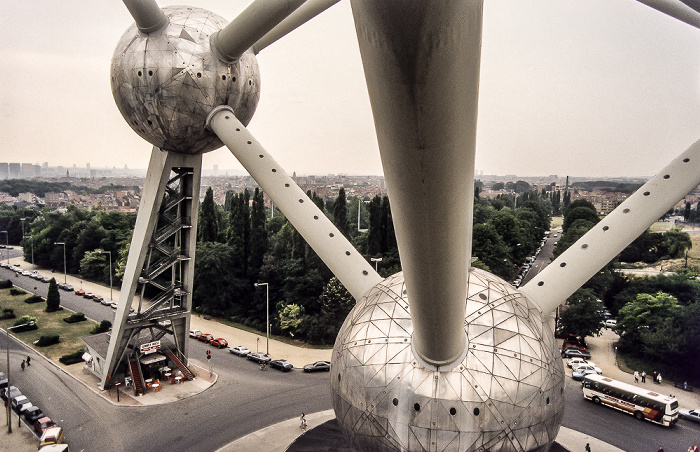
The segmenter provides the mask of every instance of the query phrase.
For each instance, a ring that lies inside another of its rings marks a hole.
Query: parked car
[[[56,425],[49,417],[43,417],[36,420],[33,425],[35,431],[40,437],[46,429]]]
[[[608,328],[612,328],[616,326],[616,320],[612,319],[609,319],[605,321],[605,327]]]
[[[189,335],[192,338],[197,338],[198,336],[204,334],[199,330],[190,330]]]
[[[73,286],[64,283],[60,283],[56,286],[60,289],[67,291],[72,291],[74,290]]]
[[[697,408],[693,410],[680,408],[682,409],[679,409],[679,416],[681,419],[685,419],[698,423],[700,423],[700,408]]]
[[[589,367],[596,371],[596,373],[601,374],[602,374],[602,370],[598,367],[596,366],[594,362],[590,361],[585,361],[582,363],[577,363],[573,365],[572,366],[572,371],[575,371],[585,367]]]
[[[15,386],[10,386],[5,388],[0,392],[0,396],[4,401],[8,401],[8,391],[9,393],[9,397],[10,399],[14,397],[22,395],[21,391]]]
[[[230,354],[231,353],[240,356],[246,356],[252,352],[244,346],[235,346],[233,347],[229,347]]]
[[[576,380],[577,381],[582,381],[585,377],[587,375],[591,374],[595,374],[597,373],[594,369],[587,366],[582,366],[582,367],[578,369],[572,373],[572,379]]]
[[[46,446],[51,445],[61,444],[63,441],[63,429],[58,426],[53,426],[46,429],[42,434],[40,439],[39,450]]]
[[[263,353],[257,352],[255,353],[251,353],[247,355],[247,358],[252,361],[254,361],[258,363],[267,363],[271,361],[271,358],[267,355]]]
[[[106,299],[103,299],[100,303],[105,306],[109,306],[111,305],[111,301]]]
[[[587,351],[583,350],[579,350],[575,348],[571,349],[567,349],[562,352],[562,356],[565,358],[578,357],[586,359],[590,359],[592,355]]]
[[[92,299],[94,298],[94,294],[93,294],[89,292],[85,293],[82,296],[87,299]]]
[[[0,389],[3,389],[7,387],[8,385],[8,380],[4,373],[2,372],[0,372]]]
[[[304,365],[303,370],[305,372],[310,372],[329,371],[330,369],[330,362],[326,361],[317,361],[317,362],[310,364]]]
[[[102,296],[96,295],[91,299],[95,302],[100,302],[100,303],[105,300],[104,299]]]
[[[40,408],[36,406],[32,406],[24,411],[23,416],[25,420],[28,424],[32,424],[38,419],[45,416],[44,415]]]
[[[18,415],[23,413],[23,411],[31,407],[32,405],[28,398],[24,395],[20,395],[12,398],[11,401],[11,407]]]
[[[209,342],[211,346],[219,348],[223,348],[228,346],[228,342],[223,338],[216,338],[214,339],[213,339]]]
[[[85,293],[86,292],[82,289],[78,289],[80,290],[75,290],[75,292],[74,293],[79,296],[83,296]]]
[[[116,310],[118,308],[118,304],[115,302],[110,302],[108,303],[111,308]]]
[[[212,335],[208,333],[205,333],[198,336],[197,337],[198,340],[203,342],[208,343],[215,338]]]
[[[569,338],[570,339],[565,339],[563,342],[562,349],[570,347],[575,347],[581,350],[586,350],[587,348],[586,344],[581,342],[577,339],[573,339]]]
[[[269,366],[278,369],[285,372],[290,371],[293,369],[293,365],[291,363],[284,359],[277,359],[279,360],[274,360],[270,361]]]
[[[580,363],[584,363],[588,362],[584,359],[579,357],[573,357],[568,359],[567,358],[567,363],[566,363],[569,368],[573,368],[573,365],[576,364]]]

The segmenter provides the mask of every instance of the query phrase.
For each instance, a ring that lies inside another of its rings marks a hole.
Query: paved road
[[[287,375],[271,369],[262,373],[255,364],[222,350],[213,350],[219,381],[209,389],[194,397],[163,405],[134,407],[114,406],[77,381],[13,340],[10,347],[14,381],[31,400],[64,426],[72,450],[99,451],[140,451],[185,450],[213,451],[244,435],[284,420],[298,417],[301,411],[309,413],[331,409],[328,374],[302,374],[298,369]],[[581,395],[580,384],[568,378],[565,392],[566,408],[563,425],[601,439],[624,450],[639,452],[654,452],[662,445],[667,452],[685,452],[690,444],[700,441],[700,427],[681,420],[674,428],[665,428],[646,422],[641,422],[626,414],[585,401]],[[61,292],[64,307],[74,302],[80,311],[86,312],[86,306],[95,306],[102,317],[115,315],[113,310],[88,300]],[[207,346],[193,340],[191,356],[204,356]],[[19,361],[28,354],[33,354],[32,366],[22,373],[19,369]],[[40,284],[26,277],[12,277],[18,285]],[[547,246],[553,246],[553,240],[549,239],[539,258],[548,262]],[[603,349],[595,353],[595,360],[603,361]],[[0,347],[5,348],[7,342],[4,335],[0,335]],[[0,370],[5,371],[5,361],[0,359]],[[5,277],[4,269],[0,269],[0,279]],[[206,363],[193,359],[196,363],[204,367]]]

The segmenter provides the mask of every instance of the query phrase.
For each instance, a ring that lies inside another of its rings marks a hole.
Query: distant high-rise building
[[[8,163],[0,163],[0,180],[5,180],[9,178],[9,167]]]
[[[21,174],[21,164],[19,163],[9,163],[9,178],[19,178]]]

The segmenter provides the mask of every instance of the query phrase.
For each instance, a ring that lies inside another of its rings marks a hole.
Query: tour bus
[[[663,395],[648,389],[639,387],[596,374],[588,374],[582,384],[583,397],[597,404],[603,404],[635,416],[638,420],[646,420],[666,426],[671,426],[677,422],[679,414],[679,406],[676,397]]]

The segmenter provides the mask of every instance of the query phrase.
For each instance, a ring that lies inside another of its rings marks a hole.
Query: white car
[[[231,353],[240,356],[246,356],[252,352],[244,346],[236,346],[234,347],[229,347],[230,354]]]
[[[571,368],[575,364],[585,363],[588,362],[584,359],[579,357],[572,357],[567,360],[567,366]]]
[[[610,319],[609,319],[605,321],[605,326],[608,328],[612,328],[616,326],[616,320]]]
[[[202,331],[198,330],[190,330],[189,335],[190,337],[195,338],[198,336],[203,334]]]
[[[679,409],[679,416],[681,419],[685,419],[698,423],[700,423],[700,408],[697,408],[693,410],[685,409]]]
[[[596,364],[592,362],[588,362],[588,363],[575,366],[575,367],[571,369],[576,372],[581,372],[585,370],[591,370],[598,374],[602,374],[602,370],[594,365]]]

